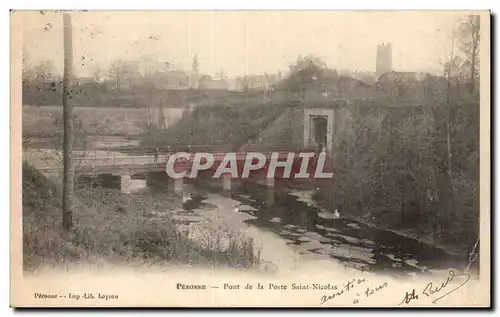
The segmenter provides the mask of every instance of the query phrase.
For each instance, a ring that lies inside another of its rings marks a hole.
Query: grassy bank
[[[257,138],[264,129],[283,113],[288,106],[284,104],[274,104],[254,103],[250,104],[216,105],[201,107],[194,109],[191,115],[183,117],[176,125],[169,129],[164,131],[160,130],[151,130],[144,138],[142,145],[149,146],[158,144],[171,146],[186,145],[216,147],[223,149],[232,150],[236,149],[244,144],[248,141]]]
[[[258,258],[254,253],[253,240],[237,234],[225,234],[213,231],[195,241],[189,238],[189,232],[179,229],[168,212],[169,208],[175,207],[178,202],[172,197],[172,204],[160,205],[152,199],[122,195],[113,190],[96,189],[85,186],[77,188],[73,230],[68,234],[62,234],[61,224],[60,190],[39,172],[25,164],[23,168],[23,264],[25,270],[31,271],[42,265],[62,266],[81,262],[93,265],[100,263],[112,263],[120,265],[136,263],[162,264],[160,263],[240,267],[252,267],[258,263]],[[161,217],[155,216],[154,210],[164,212]]]
[[[88,135],[110,135],[131,136],[138,135],[143,133],[143,127],[148,123],[148,114],[147,109],[127,108],[108,108],[86,107],[75,107],[74,112],[77,121],[81,122],[81,129]],[[23,137],[38,136],[52,136],[60,133],[62,118],[62,106],[54,104],[50,106],[39,107],[27,105],[22,106],[23,133]]]

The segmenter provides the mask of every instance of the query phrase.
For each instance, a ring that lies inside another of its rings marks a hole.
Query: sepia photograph
[[[11,10],[11,307],[487,307],[491,306],[490,257],[490,11],[476,11],[119,11]]]

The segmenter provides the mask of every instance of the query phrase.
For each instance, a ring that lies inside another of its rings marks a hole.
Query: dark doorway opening
[[[316,116],[312,118],[313,126],[313,139],[316,144],[325,147],[327,142],[327,127],[328,121],[326,117],[322,116]]]

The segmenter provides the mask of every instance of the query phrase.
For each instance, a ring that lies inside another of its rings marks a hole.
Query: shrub
[[[347,215],[353,215],[385,228],[409,230],[420,236],[431,237],[435,242],[459,247],[470,251],[477,238],[479,213],[478,196],[479,106],[475,104],[453,104],[450,121],[451,155],[452,187],[449,182],[447,135],[446,131],[447,113],[447,106],[443,105],[435,107],[410,107],[390,108],[386,107],[352,108],[352,116],[348,130],[348,134],[341,146],[336,164],[336,180],[331,188],[323,188],[318,198],[331,205],[335,205]]]

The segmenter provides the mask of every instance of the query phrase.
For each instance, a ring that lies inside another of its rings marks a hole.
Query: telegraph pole
[[[64,168],[62,206],[62,222],[63,230],[68,231],[73,225],[73,210],[74,172],[72,156],[73,138],[73,108],[70,102],[70,98],[72,83],[73,50],[72,43],[72,33],[71,16],[68,14],[63,14],[64,36],[64,61],[63,92],[62,100],[63,108],[64,134],[63,145],[63,160]]]

